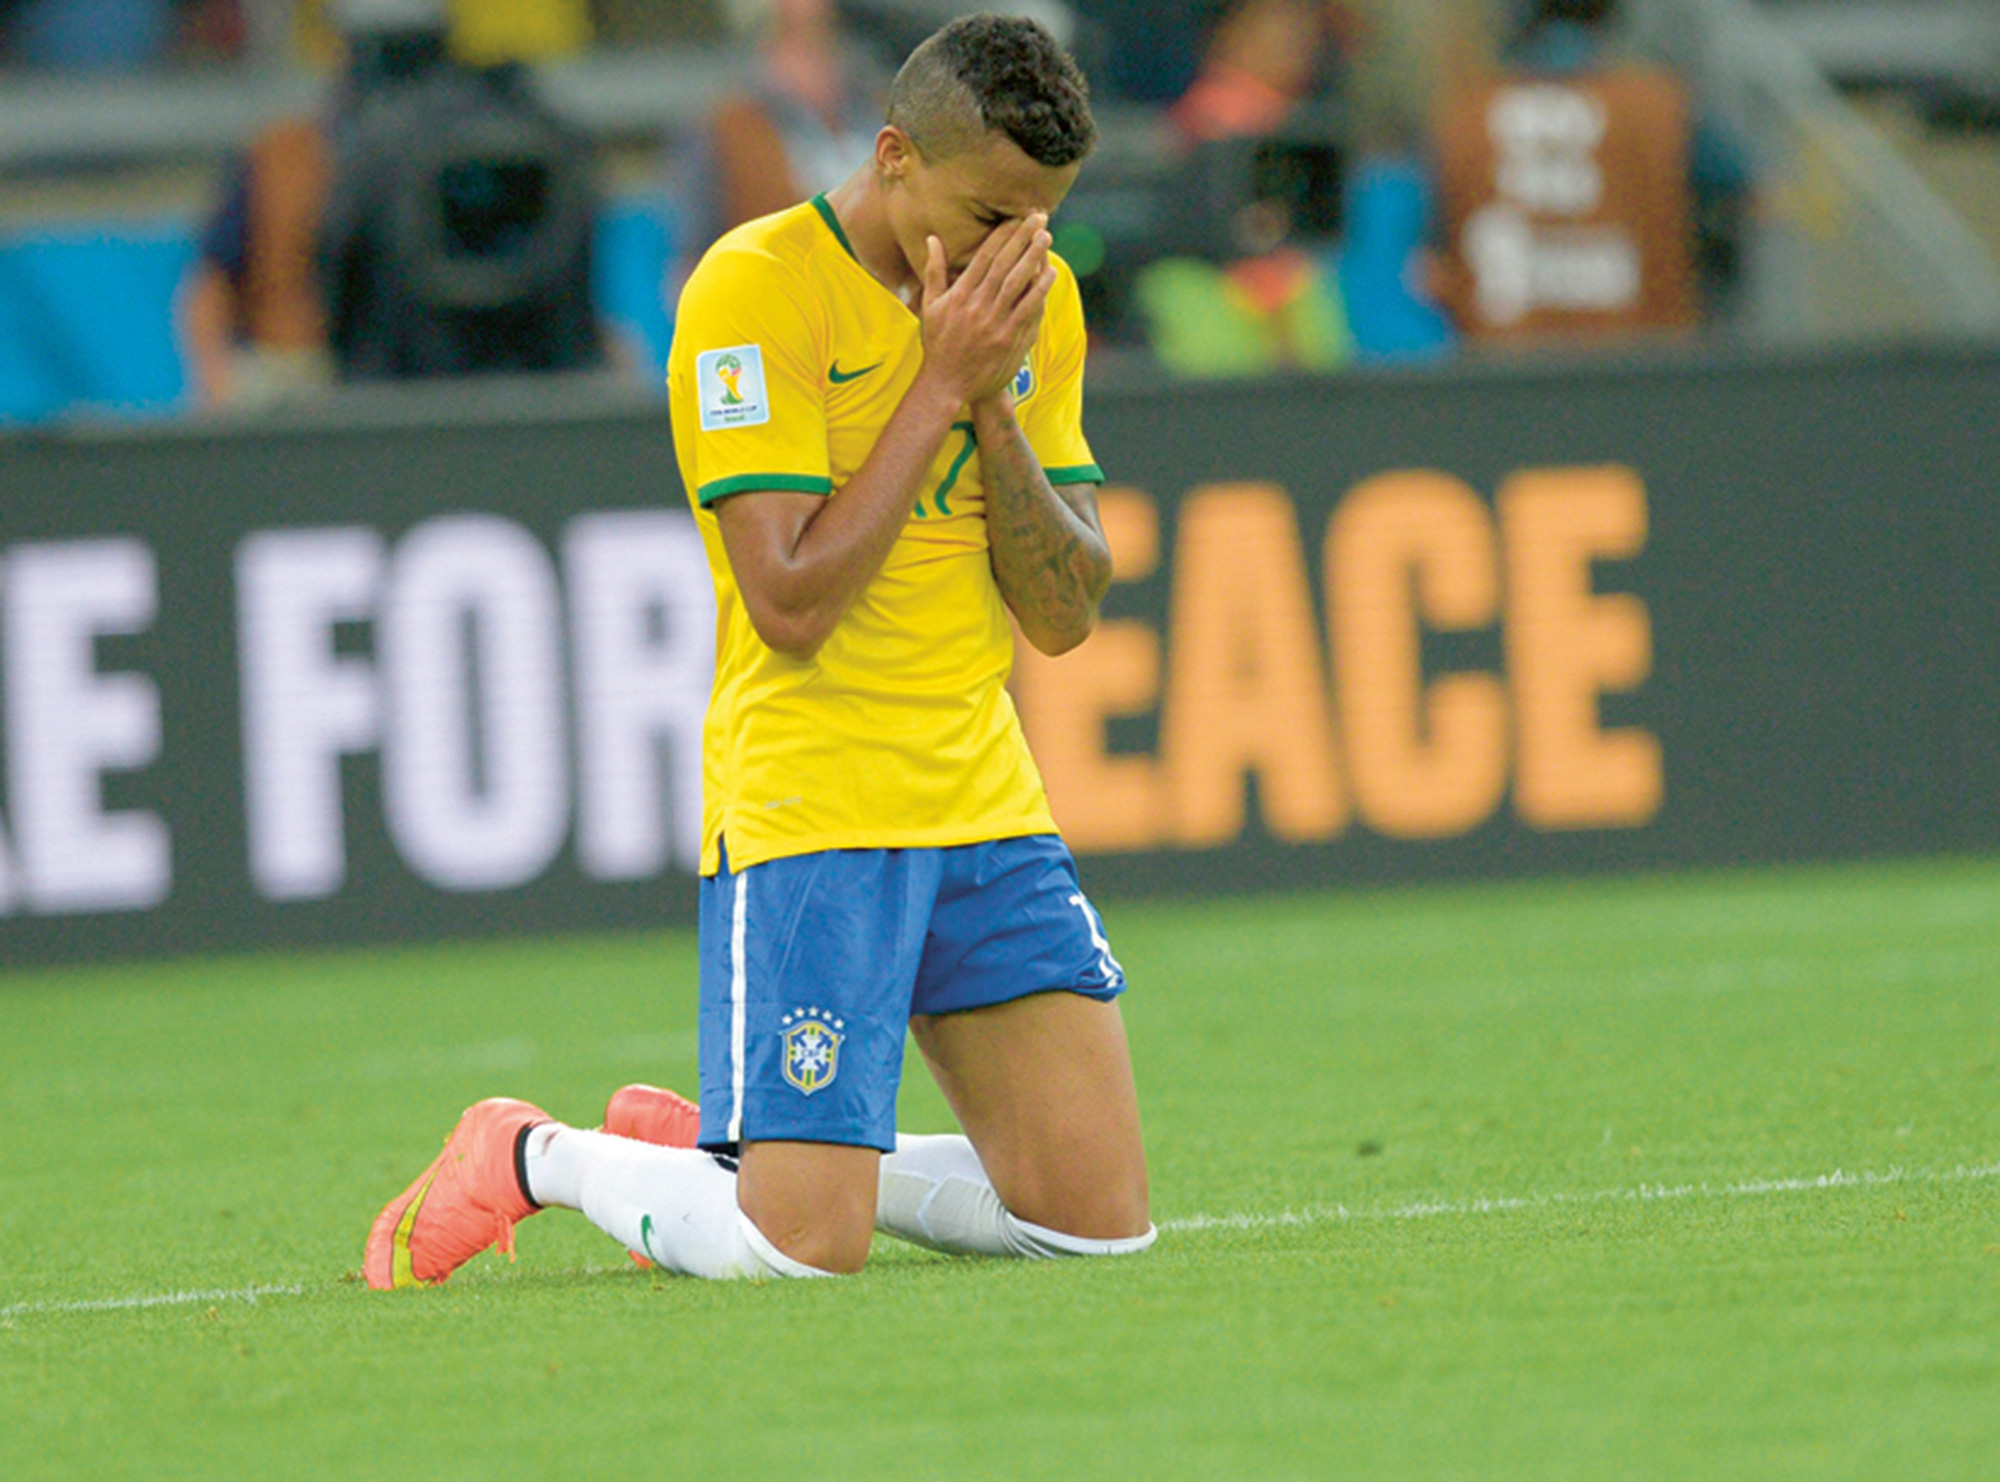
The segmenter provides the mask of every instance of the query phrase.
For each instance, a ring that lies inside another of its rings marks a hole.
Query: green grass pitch
[[[518,1263],[484,1255],[439,1290],[376,1295],[355,1277],[369,1219],[427,1160],[466,1102],[508,1092],[586,1122],[623,1080],[693,1084],[694,942],[682,933],[0,973],[0,1478],[734,1478],[1992,1478],[2000,1459],[2000,861],[1956,861],[1113,907],[1106,914],[1125,966],[1162,1240],[1129,1262],[970,1263],[880,1243],[870,1271],[846,1282],[714,1285],[639,1271],[579,1217],[552,1211],[521,1226]],[[936,1092],[914,1066],[904,1116],[913,1131],[947,1126]]]

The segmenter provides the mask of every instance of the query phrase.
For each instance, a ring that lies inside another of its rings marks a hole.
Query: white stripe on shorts
[[[731,1045],[732,1107],[726,1138],[731,1142],[740,1142],[745,1095],[747,1020],[746,924],[747,916],[747,872],[733,875],[734,892],[731,937]]]
[[[1091,939],[1100,956],[1100,969],[1104,974],[1108,985],[1126,981],[1122,966],[1113,955],[1094,906],[1079,892],[1068,897],[1068,903],[1077,906],[1084,916]]]

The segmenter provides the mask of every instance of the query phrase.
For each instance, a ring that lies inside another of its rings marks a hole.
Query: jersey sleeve
[[[813,315],[798,297],[801,284],[772,259],[758,251],[724,250],[711,253],[691,279],[679,303],[671,396],[675,402],[677,435],[688,439],[687,463],[698,503],[705,508],[738,492],[769,490],[826,495],[832,492],[825,401],[818,368],[822,359]]]
[[[1103,482],[1104,478],[1085,437],[1082,425],[1083,380],[1087,343],[1079,289],[1070,266],[1056,258],[1058,277],[1045,311],[1043,328],[1028,366],[1029,383],[1016,386],[1017,417],[1051,484]]]

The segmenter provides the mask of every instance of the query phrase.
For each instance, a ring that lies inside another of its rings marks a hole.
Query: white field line
[[[18,1316],[66,1313],[111,1312],[207,1303],[242,1302],[255,1305],[265,1297],[301,1295],[307,1290],[301,1283],[212,1290],[193,1290],[151,1295],[88,1300],[20,1303],[0,1308],[0,1322]]]
[[[1810,1177],[1756,1179],[1720,1184],[1645,1185],[1583,1192],[1558,1192],[1540,1195],[1480,1197],[1460,1200],[1420,1200],[1398,1205],[1352,1208],[1340,1204],[1277,1212],[1190,1216],[1161,1222],[1161,1232],[1175,1234],[1272,1229],[1367,1221],[1399,1221],[1625,1203],[1634,1204],[1711,1199],[1742,1199],[1849,1189],[1873,1189],[1905,1185],[1934,1185],[2000,1179],[2000,1162],[1941,1170],[1837,1171]],[[254,1306],[266,1297],[305,1295],[307,1286],[295,1283],[86,1300],[18,1303],[0,1308],[0,1324],[18,1317],[124,1311],[207,1303],[240,1302]],[[609,1274],[623,1267],[585,1268],[587,1274]]]
[[[2000,1162],[1941,1170],[1836,1171],[1811,1177],[1757,1179],[1721,1184],[1703,1183],[1648,1185],[1583,1192],[1559,1192],[1541,1195],[1485,1197],[1463,1200],[1421,1200],[1399,1205],[1353,1208],[1338,1204],[1278,1212],[1192,1216],[1161,1222],[1162,1233],[1197,1233],[1212,1230],[1243,1231],[1362,1221],[1406,1221],[1440,1217],[1531,1211],[1605,1204],[1667,1202],[1706,1199],[1742,1199],[1846,1189],[1870,1189],[1905,1185],[1933,1185],[2000,1178]]]

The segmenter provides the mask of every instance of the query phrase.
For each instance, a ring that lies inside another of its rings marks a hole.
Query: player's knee
[[[1140,1237],[1151,1229],[1149,1189],[1143,1157],[1122,1166],[1110,1169],[1053,1171],[1041,1178],[1029,1173],[1004,1201],[1011,1214],[1034,1225],[1088,1241],[1118,1241]]]
[[[1151,1248],[1158,1231],[1149,1223],[1139,1230],[1124,1234],[1087,1236],[1058,1228],[1043,1226],[1010,1215],[1005,1218],[1005,1242],[1011,1253],[1021,1256],[1051,1258],[1086,1256],[1116,1256],[1137,1254]]]
[[[738,1183],[739,1208],[783,1258],[821,1272],[851,1274],[865,1266],[873,1233],[877,1200],[879,1154],[873,1149],[818,1144],[754,1143],[745,1145]]]
[[[1142,1236],[1152,1229],[1148,1193],[1143,1175],[1136,1180],[1100,1191],[1080,1217],[1064,1224],[1065,1233],[1096,1240],[1124,1240]]]
[[[874,1226],[873,1203],[864,1208],[847,1200],[830,1200],[824,1203],[802,1203],[790,1197],[743,1197],[742,1213],[782,1260],[774,1264],[782,1270],[785,1261],[822,1273],[851,1274],[862,1270],[868,1258]],[[739,1188],[739,1193],[753,1195],[759,1191]]]
[[[795,1221],[775,1228],[760,1224],[759,1228],[770,1243],[789,1260],[819,1272],[842,1275],[858,1273],[866,1265],[872,1238],[872,1222],[858,1230],[850,1227],[851,1221],[838,1223]]]

